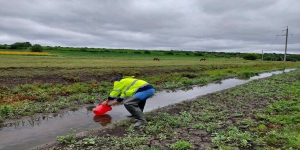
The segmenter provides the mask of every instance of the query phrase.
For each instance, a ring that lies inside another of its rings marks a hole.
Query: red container
[[[102,115],[111,110],[112,110],[111,106],[109,106],[100,104],[96,107],[97,108],[93,110],[94,114],[97,115],[101,116]]]

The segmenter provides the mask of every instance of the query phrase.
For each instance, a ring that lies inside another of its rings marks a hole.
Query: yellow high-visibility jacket
[[[128,77],[124,78],[119,81],[116,81],[115,80],[113,89],[110,93],[109,97],[114,98],[120,98],[124,99],[124,98],[133,96],[134,94],[138,89],[147,85],[149,85],[149,83],[143,80],[137,79],[136,79],[133,77]]]

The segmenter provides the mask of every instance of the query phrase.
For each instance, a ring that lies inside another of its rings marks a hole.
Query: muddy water
[[[76,133],[82,132],[92,128],[100,128],[108,124],[113,122],[117,122],[126,118],[129,114],[123,105],[113,107],[112,111],[109,111],[107,114],[100,117],[94,115],[92,111],[95,105],[90,105],[92,106],[85,107],[76,111],[69,111],[65,114],[54,116],[42,117],[36,120],[32,121],[24,121],[19,124],[5,127],[0,130],[0,150],[9,150],[30,149],[42,144],[50,142],[55,141],[57,136],[67,135],[70,130],[70,128],[74,129]],[[195,98],[199,96],[233,87],[237,85],[243,84],[255,79],[264,78],[270,76],[274,74],[278,74],[291,71],[296,69],[287,69],[283,71],[276,71],[267,73],[263,73],[258,76],[254,76],[247,80],[232,79],[228,79],[224,80],[219,83],[214,83],[201,87],[195,86],[189,89],[173,91],[166,91],[156,92],[154,96],[148,99],[145,107],[145,111],[148,111],[175,103],[185,100]]]

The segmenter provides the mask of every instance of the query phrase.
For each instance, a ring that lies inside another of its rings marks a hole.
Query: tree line
[[[164,50],[159,50],[156,52],[161,52],[165,54],[166,55],[191,55],[204,57],[207,56],[219,57],[230,58],[242,58],[246,60],[253,60],[262,59],[265,61],[283,61],[283,58],[284,54],[268,53],[261,54],[253,53],[228,52],[220,52],[198,51],[184,51],[172,50],[168,51]],[[21,50],[29,50],[33,52],[41,52],[44,50],[66,50],[71,51],[92,52],[102,51],[109,52],[114,52],[118,51],[121,52],[134,51],[133,54],[150,54],[154,51],[148,50],[144,50],[122,49],[112,49],[100,48],[74,47],[48,46],[44,46],[44,47],[39,44],[35,44],[33,45],[29,42],[17,42],[10,45],[4,44],[0,44],[0,49]],[[286,61],[300,61],[300,55],[294,54],[288,54],[286,58]]]
[[[33,45],[29,42],[17,42],[10,45],[4,44],[2,44],[4,45],[0,44],[0,49],[4,49],[17,50],[29,50],[33,52],[41,52],[43,51],[43,47],[39,44],[35,44]]]

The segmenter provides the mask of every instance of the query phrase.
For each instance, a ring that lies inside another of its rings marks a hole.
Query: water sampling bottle
[[[111,106],[110,106],[99,104],[93,111],[95,115],[99,115],[100,116],[113,109],[112,108]]]

